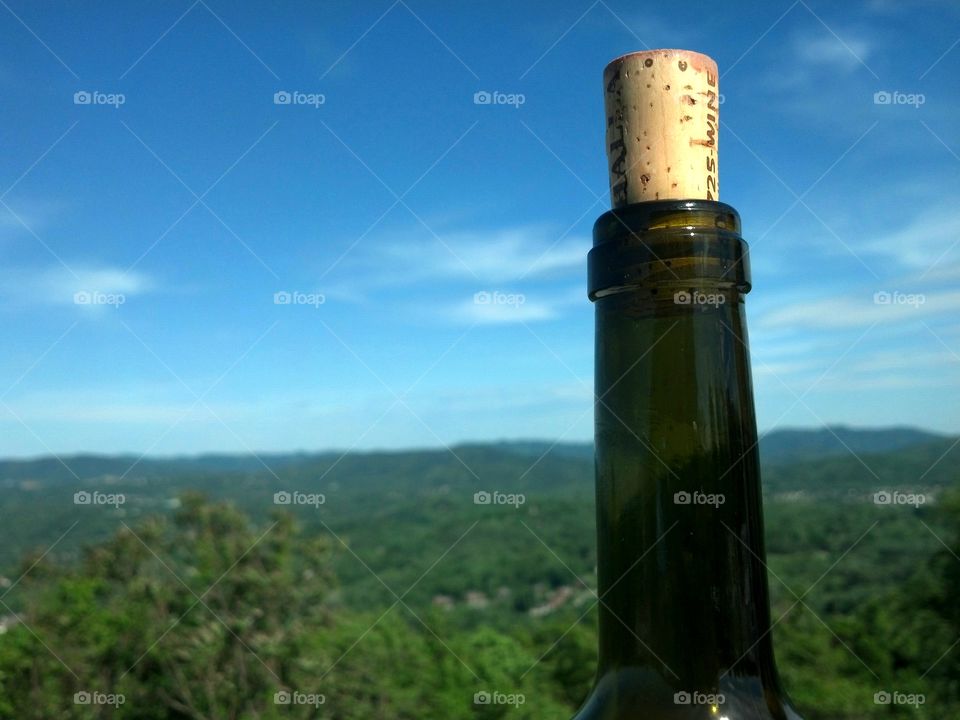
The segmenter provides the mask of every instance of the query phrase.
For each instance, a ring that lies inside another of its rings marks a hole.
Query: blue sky
[[[715,57],[721,69],[721,198],[739,208],[752,249],[754,289],[747,299],[760,430],[788,426],[909,424],[947,432],[960,430],[960,217],[954,196],[960,176],[959,9],[950,2],[822,2],[692,3],[573,2],[336,2],[228,3],[221,0],[79,3],[6,0],[0,10],[3,153],[0,159],[0,309],[5,335],[0,350],[0,455],[125,451],[137,453],[399,447],[518,437],[581,440],[591,438],[592,309],[585,296],[585,260],[593,220],[609,206],[603,148],[601,70],[623,52],[656,47],[694,48]],[[516,95],[514,104],[475,104],[476,92]]]

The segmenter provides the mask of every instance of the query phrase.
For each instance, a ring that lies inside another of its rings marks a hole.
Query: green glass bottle
[[[747,247],[740,235],[740,219],[734,208],[715,201],[670,201],[636,202],[606,213],[597,220],[589,263],[589,293],[596,306],[595,444],[598,539],[599,665],[595,687],[576,720],[799,720],[780,687],[772,650],[756,428],[743,300],[750,287]]]

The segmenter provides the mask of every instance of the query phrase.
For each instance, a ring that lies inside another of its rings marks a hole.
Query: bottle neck
[[[749,269],[736,211],[717,202],[668,202],[640,203],[605,214],[598,220],[590,260],[591,297],[596,303],[596,437],[600,683],[606,675],[631,676],[655,688],[706,694],[742,689],[750,694],[775,692],[778,686],[772,651],[756,430],[743,299],[749,288]]]

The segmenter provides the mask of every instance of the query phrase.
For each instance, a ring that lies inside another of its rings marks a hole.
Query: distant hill
[[[947,436],[909,427],[899,427],[876,429],[860,429],[839,425],[816,429],[789,429],[775,430],[761,437],[760,445],[762,463],[781,463],[844,455],[854,452],[858,454],[892,452],[905,448],[944,440]]]
[[[577,443],[567,442],[557,443],[539,440],[503,440],[492,443],[475,445],[479,447],[491,447],[504,452],[525,456],[538,457],[548,452],[554,457],[564,457],[592,461],[594,456],[593,444],[588,442]],[[464,447],[472,447],[471,444]]]
[[[837,425],[816,429],[788,429],[774,430],[761,436],[759,443],[762,463],[767,464],[790,462],[846,455],[852,452],[860,454],[889,452],[944,440],[949,436],[909,427],[898,427],[875,429],[860,429],[842,425]],[[488,445],[504,451],[524,455],[538,456],[548,451],[553,455],[578,459],[593,460],[593,446],[589,443],[554,443],[534,440],[498,441]]]
[[[30,459],[0,459],[0,488],[23,481],[34,481],[52,484],[104,477],[163,478],[175,474],[193,473],[252,472],[264,470],[264,462],[272,468],[288,467],[312,459],[333,455],[333,453],[290,453],[286,454],[262,454],[258,457],[247,454],[207,454],[189,457],[160,458],[131,455],[105,455],[91,454],[65,455],[57,457],[46,456]]]
[[[13,486],[23,481],[34,481],[42,484],[75,483],[78,477],[82,480],[125,476],[132,479],[154,479],[193,474],[256,473],[267,472],[265,465],[275,472],[323,467],[337,461],[344,454],[337,451],[313,452],[245,454],[211,454],[166,458],[147,457],[139,460],[137,455],[99,455],[93,454],[0,460],[0,488]],[[883,453],[945,441],[947,436],[909,427],[874,429],[860,429],[843,426],[833,426],[828,428],[775,430],[761,437],[760,444],[761,461],[765,466],[857,454]],[[591,443],[561,443],[539,440],[506,440],[488,443],[465,443],[455,447],[454,452],[485,455],[488,451],[535,460],[548,454],[551,458],[593,462],[593,447]],[[434,453],[449,454],[446,450],[426,449],[420,450],[351,452],[349,465],[376,466],[378,459],[419,458]]]
[[[334,452],[261,455],[208,455],[189,458],[146,458],[130,470],[136,456],[79,456],[0,461],[0,519],[5,541],[0,546],[0,575],[18,577],[17,562],[29,550],[42,554],[55,539],[57,556],[74,557],[81,549],[149,516],[168,515],[185,492],[199,491],[216,500],[227,500],[259,521],[279,510],[292,511],[312,534],[335,532],[345,545],[362,549],[362,557],[390,587],[413,583],[409,567],[426,568],[479,520],[466,542],[447,561],[464,569],[419,585],[414,595],[428,603],[433,595],[457,596],[479,588],[490,596],[501,587],[530,588],[543,581],[551,588],[570,583],[569,571],[563,566],[544,569],[551,556],[538,537],[583,576],[594,568],[594,470],[592,445],[523,441],[460,445],[453,448],[341,453]],[[765,437],[763,481],[771,548],[783,556],[809,545],[808,527],[830,542],[853,543],[848,532],[876,519],[903,524],[902,531],[878,533],[877,557],[889,546],[914,546],[928,538],[908,522],[912,508],[899,513],[874,504],[872,494],[882,490],[925,494],[924,510],[931,511],[948,487],[958,487],[958,441],[911,429],[880,431],[835,428],[831,431],[781,431]],[[335,572],[349,601],[372,601],[384,588],[350,552],[339,553]],[[79,491],[125,496],[121,507],[76,505],[74,494]],[[508,510],[476,502],[477,493],[524,494],[524,503]],[[282,491],[324,496],[323,504],[277,507],[273,496]],[[825,568],[804,557],[794,572],[813,583]],[[901,550],[899,573],[913,561]],[[837,590],[836,596],[849,605],[858,599]],[[469,558],[480,551],[492,560],[478,563]],[[846,582],[844,575],[833,573],[829,582]]]

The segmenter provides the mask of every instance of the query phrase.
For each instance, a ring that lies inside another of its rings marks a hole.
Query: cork
[[[660,49],[626,54],[611,61],[604,70],[606,141],[612,208],[636,202],[671,199],[696,199],[717,200],[719,195],[718,166],[719,95],[717,66],[714,60],[702,53],[676,49]]]

